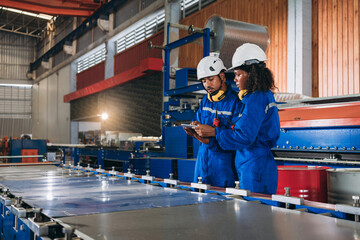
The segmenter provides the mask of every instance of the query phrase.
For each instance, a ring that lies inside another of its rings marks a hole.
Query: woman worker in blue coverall
[[[277,167],[272,154],[271,149],[276,143],[280,134],[280,128],[279,117],[273,94],[271,90],[275,89],[274,79],[270,70],[266,67],[265,62],[267,59],[264,51],[258,45],[247,43],[238,47],[232,58],[232,69],[234,69],[235,78],[234,80],[240,91],[239,96],[243,104],[240,111],[241,117],[236,123],[234,129],[213,128],[207,125],[199,125],[195,129],[199,136],[204,137],[208,137],[215,136],[220,146],[226,150],[236,150],[235,166],[239,177],[240,184],[240,188],[249,190],[253,192],[268,194],[275,194],[277,189],[278,176]]]
[[[225,73],[226,69],[221,59],[211,56],[203,58],[198,64],[197,69],[197,78],[202,81],[203,86],[208,94],[204,97],[196,114],[191,125],[205,124],[226,129],[231,127],[231,122],[239,117],[240,102],[235,92],[226,83]],[[213,186],[224,187],[233,187],[235,179],[234,174],[236,174],[234,163],[235,151],[226,151],[221,148],[214,137],[206,138],[200,137],[192,128],[184,128],[187,134],[197,139],[201,142],[199,148],[195,168],[194,177],[194,181],[198,182],[198,177],[202,177],[202,182]]]

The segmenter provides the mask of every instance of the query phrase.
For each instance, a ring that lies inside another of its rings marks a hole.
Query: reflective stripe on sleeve
[[[275,102],[271,102],[273,103],[268,104],[265,109],[265,114],[267,114],[268,110],[272,107],[277,107],[277,104]]]
[[[202,110],[207,111],[209,111],[214,114],[216,113],[216,110],[214,109],[212,109],[208,107],[203,107]],[[232,114],[232,112],[226,111],[218,111],[218,114],[221,114],[231,116]]]

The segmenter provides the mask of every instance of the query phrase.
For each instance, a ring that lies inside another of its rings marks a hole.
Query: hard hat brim
[[[236,68],[241,66],[235,66],[230,68],[229,68],[225,71],[227,72],[231,72]]]
[[[242,66],[250,66],[254,64],[258,64],[263,63],[269,59],[266,59],[262,61],[256,60],[256,62],[250,62],[250,64],[245,64],[245,63],[241,65],[230,67],[232,68],[227,69],[227,71],[232,71],[236,68],[240,68]]]

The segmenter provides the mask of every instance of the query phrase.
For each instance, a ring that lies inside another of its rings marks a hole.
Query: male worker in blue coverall
[[[230,129],[215,128],[205,125],[198,125],[194,130],[202,137],[215,137],[221,147],[228,150],[237,150],[235,162],[237,172],[239,176],[240,188],[249,190],[253,192],[268,194],[275,194],[277,189],[278,176],[277,167],[270,148],[275,146],[280,134],[280,125],[278,111],[272,91],[275,87],[274,80],[270,70],[266,67],[265,62],[267,59],[264,51],[258,45],[247,43],[239,47],[234,54],[232,61],[235,77],[234,81],[240,90],[239,97],[242,101],[241,114],[240,118],[236,123],[234,130]]]
[[[238,98],[236,93],[226,84],[225,71],[226,69],[221,59],[211,56],[209,56],[202,59],[197,66],[197,78],[202,81],[203,86],[208,94],[204,97],[196,114],[191,124],[195,125],[202,124],[207,124],[216,127],[230,129],[239,117],[239,111],[241,108],[241,103]],[[214,137],[210,138],[201,138],[192,128],[184,128],[187,134],[197,139],[201,142],[199,148],[195,167],[194,180],[197,183],[198,177],[202,177],[202,182],[212,186],[223,187],[233,187],[236,173],[234,167],[234,163],[235,151],[226,151],[221,148]]]

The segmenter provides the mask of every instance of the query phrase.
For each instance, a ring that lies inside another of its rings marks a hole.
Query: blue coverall
[[[256,91],[245,96],[242,101],[243,105],[240,112],[241,118],[235,123],[235,130],[218,128],[215,131],[216,139],[223,150],[237,150],[235,160],[235,164],[240,183],[240,188],[249,190],[253,192],[268,194],[275,194],[277,189],[278,177],[277,167],[271,151],[271,147],[275,146],[280,134],[280,125],[278,111],[272,91],[261,92],[263,91]]]
[[[227,151],[222,150],[213,136],[210,140],[209,144],[200,143],[195,167],[194,178],[194,182],[198,182],[198,177],[202,176],[202,182],[213,186],[224,187],[234,187],[234,173],[236,174],[234,167],[235,150]],[[220,128],[231,128],[231,124],[226,119],[233,123],[239,118],[239,111],[241,108],[241,102],[238,98],[237,94],[231,89],[227,91],[225,98],[217,102],[212,102],[208,100],[207,95],[205,95],[193,120],[196,120],[202,124],[212,125],[217,111],[217,117],[220,121]]]

